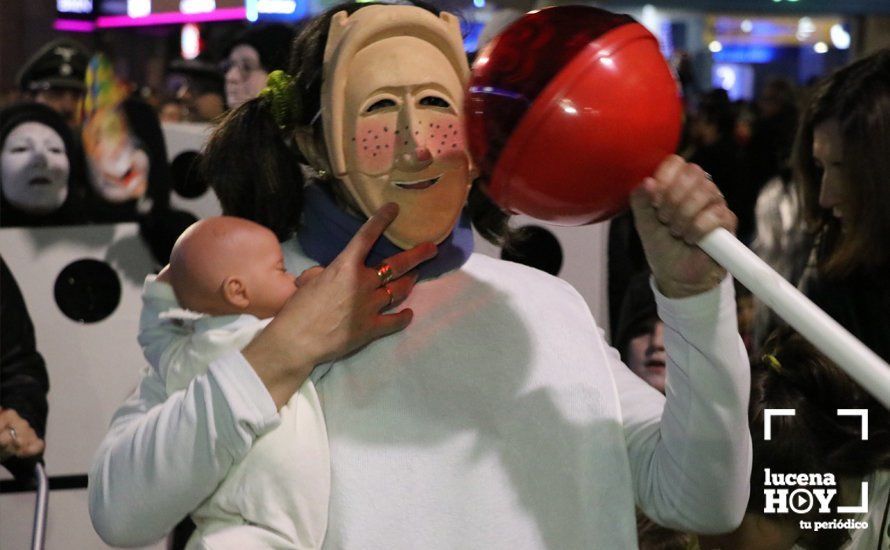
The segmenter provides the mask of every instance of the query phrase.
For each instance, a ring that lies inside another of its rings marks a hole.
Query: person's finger
[[[38,455],[44,451],[46,443],[35,435],[29,442],[21,447],[17,455],[21,457],[29,457]]]
[[[438,251],[436,245],[428,242],[420,244],[408,250],[399,253],[387,259],[378,266],[373,269],[378,280],[378,285],[382,282],[377,274],[378,269],[384,265],[389,265],[391,272],[390,280],[395,280],[416,267],[421,263],[434,257]]]
[[[678,173],[684,168],[686,164],[685,160],[677,155],[670,155],[659,165],[652,177],[654,183],[651,188],[653,207],[660,208],[663,202],[663,194],[669,189]]]
[[[314,266],[305,270],[301,273],[295,278],[295,284],[297,288],[301,288],[306,285],[317,277],[324,272],[324,268],[320,266]]]
[[[653,178],[649,177],[643,180],[640,185],[633,189],[629,197],[630,205],[633,210],[654,209],[652,201],[654,182]]]
[[[657,208],[657,217],[659,221],[666,225],[671,225],[675,219],[677,212],[687,197],[691,195],[704,180],[704,173],[701,169],[694,165],[686,165],[676,173],[674,179],[665,186],[662,192],[661,204]]]
[[[14,409],[7,408],[5,409],[0,409],[0,428],[4,428],[12,422],[19,418],[18,414],[16,413]]]
[[[16,444],[12,437],[12,435],[8,428],[3,428],[0,432],[0,449],[6,450],[10,450],[16,448]]]
[[[344,250],[339,256],[350,261],[357,260],[363,262],[374,244],[383,233],[388,226],[394,221],[398,214],[399,208],[396,203],[387,203],[375,212],[363,225],[350,241]]]
[[[405,300],[410,293],[416,283],[417,277],[416,273],[412,273],[395,280],[375,290],[375,296],[379,306],[376,310],[381,311],[396,306]]]
[[[734,234],[737,226],[737,219],[734,213],[726,206],[725,202],[721,201],[718,203],[714,203],[702,210],[695,218],[692,223],[683,235],[683,239],[689,244],[693,245],[698,243],[702,238],[718,227],[722,227]]]
[[[400,331],[407,327],[413,318],[413,311],[408,307],[397,312],[380,315],[376,321],[372,330],[372,340]]]
[[[713,205],[719,205],[725,202],[723,197],[716,188],[712,189],[706,188],[696,190],[685,197],[679,207],[669,227],[671,234],[676,237],[686,239],[687,235],[687,231],[701,212]]]

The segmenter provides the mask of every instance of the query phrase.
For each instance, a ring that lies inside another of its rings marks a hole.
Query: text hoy
[[[818,505],[818,513],[832,513],[830,504],[837,494],[836,482],[834,474],[772,473],[768,468],[764,468],[764,475],[765,485],[764,492],[765,500],[764,513],[789,513],[806,514]],[[845,514],[867,513],[868,493],[868,482],[861,482],[860,502],[859,506],[837,506],[835,512]]]

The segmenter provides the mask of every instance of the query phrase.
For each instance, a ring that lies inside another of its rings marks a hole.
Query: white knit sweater
[[[656,293],[668,354],[667,400],[622,365],[616,351],[608,347],[582,299],[568,284],[535,270],[474,254],[461,269],[418,284],[405,304],[416,312],[412,324],[404,331],[372,343],[358,353],[313,372],[327,422],[332,476],[327,548],[635,548],[634,502],[659,523],[700,533],[729,531],[740,521],[747,502],[751,447],[746,417],[749,382],[748,362],[737,332],[732,284],[728,277],[717,289],[688,299],[670,300]],[[258,377],[238,352],[221,357],[183,393],[167,398],[157,377],[148,372],[136,393],[118,411],[91,471],[90,500],[93,523],[102,537],[115,544],[144,544],[160,537],[211,493],[230,465],[246,453],[256,437],[278,422],[273,402]],[[296,273],[311,265],[293,241],[284,245],[288,269]],[[136,505],[128,497],[133,494],[143,495]]]

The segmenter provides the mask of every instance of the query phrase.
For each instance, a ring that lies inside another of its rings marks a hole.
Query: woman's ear
[[[240,277],[230,276],[224,280],[222,287],[223,298],[226,303],[238,309],[245,310],[250,304],[250,299],[247,287],[245,283]]]

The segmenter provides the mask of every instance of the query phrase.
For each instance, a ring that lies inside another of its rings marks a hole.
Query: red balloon
[[[466,102],[467,135],[470,151],[486,183],[486,192],[504,209],[561,225],[581,225],[605,220],[626,208],[629,194],[646,176],[651,176],[662,160],[677,149],[682,115],[678,88],[653,35],[630,17],[586,6],[550,7],[524,15],[482,50],[474,64]]]

